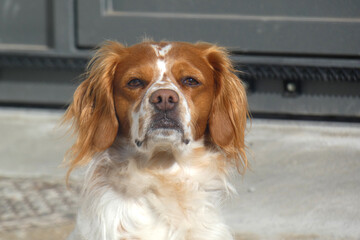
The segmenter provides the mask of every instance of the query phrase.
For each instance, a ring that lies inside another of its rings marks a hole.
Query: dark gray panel
[[[347,0],[343,1],[331,0],[308,0],[296,1],[274,0],[269,1],[263,0],[228,0],[224,1],[214,0],[179,0],[175,1],[161,0],[106,0],[106,7],[109,11],[118,12],[144,12],[155,13],[184,13],[207,14],[245,15],[250,16],[264,16],[312,17],[345,18],[359,18],[360,5],[355,0]]]
[[[77,79],[81,72],[82,71],[66,71],[55,69],[18,68],[10,68],[0,70],[0,103],[7,103],[30,104],[55,105],[63,105],[70,103],[73,94],[79,81]]]
[[[47,84],[32,82],[34,83],[28,83],[8,82],[2,81],[0,84],[0,102],[4,103],[21,104],[41,105],[45,106],[50,105],[55,105],[64,106],[70,103],[74,92],[76,88],[71,85],[57,84],[55,83],[51,84]]]
[[[256,93],[248,96],[250,111],[255,113],[278,114],[286,114],[314,116],[331,116],[354,117],[360,118],[360,98],[325,96],[309,96],[303,95],[296,98],[284,98],[283,96],[276,94],[264,94]]]
[[[48,48],[52,43],[52,17],[51,0],[33,0],[29,1],[19,0],[4,0],[0,2],[0,48],[8,49],[9,48],[19,49],[40,50]]]
[[[253,53],[331,55],[339,55],[360,56],[360,2],[355,0],[344,1],[340,0],[322,1],[295,1],[277,0],[273,1],[261,0],[247,0],[237,1],[233,0],[221,1],[210,0],[192,1],[188,0],[174,1],[156,0],[156,4],[150,4],[150,1],[141,0],[137,1],[118,1],[78,0],[78,21],[77,42],[80,47],[92,47],[107,39],[115,39],[123,43],[132,44],[140,41],[145,36],[160,40],[164,39],[169,40],[194,42],[199,40],[217,43],[228,47],[234,51],[248,52]]]

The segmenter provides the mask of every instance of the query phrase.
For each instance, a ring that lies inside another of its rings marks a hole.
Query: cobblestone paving
[[[67,189],[63,180],[57,181],[46,179],[27,179],[1,178],[0,176],[0,232],[16,230],[20,228],[22,229],[32,227],[47,226],[69,221],[74,219],[77,207],[77,200],[80,187],[70,183],[69,189]]]

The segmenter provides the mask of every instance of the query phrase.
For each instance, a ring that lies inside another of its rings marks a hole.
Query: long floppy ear
[[[118,43],[109,41],[99,48],[89,63],[85,74],[86,79],[77,89],[74,94],[73,102],[69,107],[64,115],[63,122],[72,121],[72,128],[77,137],[76,141],[67,154],[69,166],[68,176],[74,168],[88,163],[92,156],[96,153],[104,150],[111,146],[115,139],[118,131],[119,124],[116,116],[113,97],[113,81],[116,68],[124,51],[124,47]]]
[[[204,50],[206,58],[213,69],[216,89],[215,92],[215,97],[209,119],[209,130],[212,142],[219,147],[226,155],[229,161],[233,162],[241,173],[245,171],[248,165],[245,149],[245,143],[244,139],[247,119],[248,115],[248,107],[246,93],[241,81],[234,73],[235,71],[232,65],[225,49],[217,46],[206,44],[202,47],[209,46]]]

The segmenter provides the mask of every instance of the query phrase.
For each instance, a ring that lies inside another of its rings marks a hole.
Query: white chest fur
[[[74,239],[111,240],[137,239],[142,240],[189,240],[216,239],[220,240],[232,239],[231,233],[220,217],[219,208],[225,196],[234,191],[233,187],[228,181],[225,173],[219,170],[216,161],[219,155],[214,153],[206,153],[202,156],[196,156],[201,158],[201,164],[196,163],[198,159],[193,159],[192,164],[186,164],[187,159],[183,164],[173,163],[171,167],[162,170],[156,169],[140,168],[134,159],[130,159],[126,163],[117,161],[112,158],[105,152],[99,156],[90,164],[82,196],[81,205],[78,215],[76,230],[73,235]]]

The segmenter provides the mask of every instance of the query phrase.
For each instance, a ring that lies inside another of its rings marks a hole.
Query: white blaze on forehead
[[[161,77],[166,71],[166,65],[164,60],[159,60],[161,59],[157,60],[157,66],[160,72]]]
[[[159,71],[159,74],[155,82],[155,83],[160,82],[163,78],[166,71],[167,70],[166,65],[165,57],[166,55],[170,50],[172,46],[173,45],[169,44],[163,47],[158,46],[160,45],[152,44],[151,46],[154,50],[156,55],[158,58],[156,63]]]
[[[172,46],[173,45],[169,44],[163,47],[161,47],[157,45],[151,44],[153,45],[151,45],[154,50],[157,57],[165,57],[165,55],[169,52],[172,47]]]
[[[172,46],[171,45],[170,43],[169,45],[167,45],[159,50],[159,56],[163,56],[164,57],[170,50]]]

